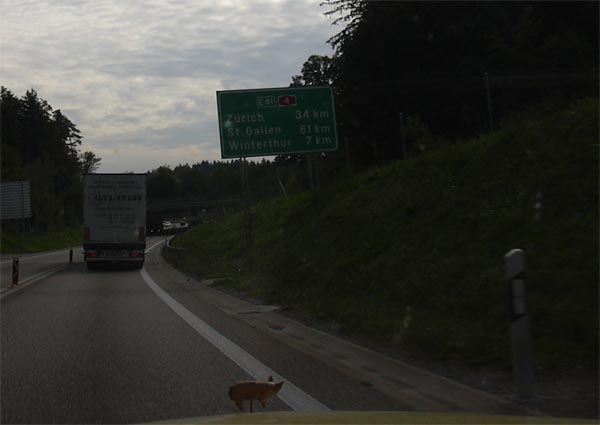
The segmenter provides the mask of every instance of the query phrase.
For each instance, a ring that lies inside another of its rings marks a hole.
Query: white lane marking
[[[3,299],[8,296],[36,282],[46,278],[54,274],[67,268],[69,266],[63,266],[49,270],[43,271],[32,276],[26,278],[20,281],[18,286],[5,288],[1,292],[0,299]]]
[[[64,249],[66,250],[57,251],[43,254],[25,257],[20,257],[17,256],[20,254],[14,254],[14,257],[19,257],[18,258],[20,262],[42,257],[56,255],[67,253],[70,249]],[[0,262],[0,264],[5,264],[10,263],[14,260],[10,259],[12,260],[8,260]],[[83,247],[74,247],[73,249],[74,251]],[[4,254],[7,255],[11,255],[9,254]]]
[[[146,253],[148,253],[154,248],[159,245],[164,243],[166,241],[162,240],[164,241],[160,241],[153,245],[149,248],[146,249]]]
[[[284,385],[277,396],[296,411],[309,412],[331,411],[329,408],[297,387],[288,380],[271,369],[221,334],[205,322],[196,316],[168,294],[154,282],[144,268],[140,272],[142,277],[159,298],[203,337],[255,379],[262,380],[271,375],[276,382],[285,381]]]

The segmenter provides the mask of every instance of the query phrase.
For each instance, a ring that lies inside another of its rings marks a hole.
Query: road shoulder
[[[269,335],[300,351],[315,357],[324,363],[353,378],[418,411],[448,411],[512,415],[545,416],[542,412],[519,405],[509,400],[468,386],[439,375],[392,358],[308,326],[276,312],[274,306],[257,305],[233,296],[183,274],[169,265],[158,251],[154,256],[156,263],[147,268],[150,274],[160,269],[160,274],[167,276],[170,282],[188,290],[193,290],[194,296],[216,307],[228,315],[236,317],[260,331]]]

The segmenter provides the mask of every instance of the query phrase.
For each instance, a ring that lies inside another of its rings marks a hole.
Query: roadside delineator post
[[[17,258],[13,258],[12,267],[12,285],[16,287],[19,283],[19,259]]]
[[[69,253],[69,263],[72,264],[73,262],[73,250],[74,249],[70,248]]]
[[[513,367],[513,378],[516,385],[518,396],[524,398],[533,396],[533,373],[532,352],[529,319],[527,311],[527,301],[525,280],[526,276],[525,261],[525,254],[523,250],[519,249],[513,249],[504,256],[505,260],[505,270],[509,288],[509,299],[511,323],[511,343]]]

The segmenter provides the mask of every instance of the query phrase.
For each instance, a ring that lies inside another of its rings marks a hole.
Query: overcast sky
[[[123,0],[50,0],[44,1],[0,0],[0,83],[20,98],[31,87],[55,109],[59,109],[75,123],[84,137],[82,150],[90,150],[103,159],[100,172],[145,172],[161,165],[174,165],[220,159],[216,104],[216,90],[279,87],[288,86],[292,75],[299,74],[303,63],[312,54],[333,54],[328,39],[343,28],[332,24],[333,19],[322,14],[329,9],[319,6],[320,0],[160,0],[143,1]]]

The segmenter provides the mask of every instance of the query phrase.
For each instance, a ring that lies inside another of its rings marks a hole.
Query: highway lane
[[[2,300],[1,319],[1,390],[2,398],[0,418],[2,423],[128,423],[187,417],[236,413],[236,408],[227,396],[227,387],[240,379],[252,379],[248,373],[199,334],[152,291],[138,270],[109,269],[89,272],[80,262]],[[299,351],[256,329],[240,317],[233,316],[189,294],[173,281],[156,248],[149,254],[145,270],[167,295],[178,299],[188,310],[242,350],[329,408],[339,410],[406,410],[407,406],[387,397],[375,389],[328,366],[309,354]],[[267,410],[289,410],[290,406],[277,397],[268,403]],[[159,240],[151,238],[147,246],[151,246]]]

